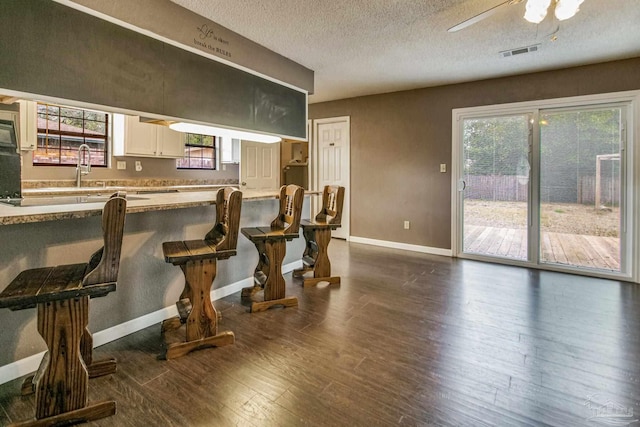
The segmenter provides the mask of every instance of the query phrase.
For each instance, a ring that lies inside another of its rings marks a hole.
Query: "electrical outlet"
[[[142,170],[142,166],[141,161],[135,161],[135,168],[136,172],[141,172]]]
[[[404,229],[406,230],[410,229],[410,221],[404,221]]]
[[[126,170],[126,161],[117,161],[117,170]]]
[[[442,163],[444,164],[440,164],[440,172],[442,173],[446,173],[446,164]]]

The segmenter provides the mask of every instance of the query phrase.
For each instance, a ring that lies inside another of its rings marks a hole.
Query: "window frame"
[[[219,144],[219,137],[210,135],[189,133],[185,133],[184,138],[185,138],[184,153],[183,157],[176,159],[176,170],[192,170],[215,171],[219,170],[218,158]],[[192,149],[201,149],[203,154],[205,149],[210,149],[212,153],[212,157],[202,156],[202,154],[199,158],[201,164],[203,164],[206,160],[211,162],[212,167],[197,167],[191,166],[191,160],[197,160],[198,157],[192,157],[190,154],[192,153]],[[201,140],[205,138],[211,138],[212,142],[211,145],[205,144],[200,144],[189,142],[190,137],[199,137]],[[190,165],[187,166],[180,166],[186,159]]]
[[[36,106],[36,146],[32,156],[32,166],[37,167],[43,166],[64,167],[76,167],[78,161],[77,156],[78,148],[83,144],[90,145],[92,156],[92,167],[109,168],[111,154],[110,143],[112,136],[112,116],[110,112],[41,101],[37,101]],[[72,119],[72,116],[66,116],[62,113],[61,109],[81,111],[82,128],[69,124],[82,132],[61,131],[60,129],[64,123],[63,118]],[[86,132],[91,130],[86,127],[87,122],[104,123],[104,134]],[[41,149],[54,152],[57,162],[45,161],[43,157],[38,157]],[[46,142],[41,144],[43,135],[52,135],[51,139],[57,142],[57,147],[50,147]],[[65,151],[76,154],[74,162],[63,162]],[[104,116],[104,121],[87,118],[87,113],[96,113]],[[50,117],[57,117],[57,129],[49,128]],[[101,151],[93,146],[98,143],[104,144]],[[100,163],[95,163],[96,155],[98,155],[104,160]],[[57,108],[57,114],[53,114],[49,111],[50,107]],[[47,126],[39,127],[40,120],[44,120]],[[65,140],[68,147],[65,149]],[[45,108],[44,112],[41,107]]]

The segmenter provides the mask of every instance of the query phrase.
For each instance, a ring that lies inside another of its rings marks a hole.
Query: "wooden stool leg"
[[[117,369],[117,362],[115,358],[111,358],[98,361],[93,361],[93,338],[91,333],[88,328],[85,328],[80,344],[82,357],[89,374],[89,378],[94,378],[110,374],[115,373]],[[35,392],[35,375],[29,375],[23,382],[21,390],[21,394],[25,396]]]
[[[185,280],[184,287],[179,300],[176,304],[179,315],[173,318],[167,319],[162,322],[161,329],[162,333],[180,328],[185,323],[191,308],[191,288],[189,283]],[[186,270],[185,272],[186,265],[179,265],[184,274],[186,277]]]
[[[258,240],[253,242],[258,253],[259,258],[258,263],[254,271],[254,286],[252,287],[243,288],[241,294],[242,297],[249,297],[265,288],[264,287],[269,273],[269,265],[270,261],[266,253],[266,248],[265,241],[261,240]]]
[[[62,300],[38,304],[38,329],[47,344],[48,350],[35,377],[36,389],[36,410],[35,419],[15,425],[49,425],[94,420],[115,414],[116,405],[114,401],[101,402],[88,406],[88,372],[81,353],[81,340],[88,323],[88,296],[76,299]]]
[[[285,298],[286,287],[284,278],[282,274],[282,265],[286,251],[286,240],[282,239],[272,240],[267,239],[264,244],[265,250],[265,254],[268,260],[268,268],[267,275],[264,287],[264,302],[253,302],[251,310],[253,312],[263,311],[274,305],[298,306],[297,298],[293,297]]]
[[[302,256],[303,260],[303,267],[299,269],[295,269],[291,274],[295,277],[301,277],[307,272],[313,270],[316,260],[317,254],[317,249],[316,251],[317,244],[315,241],[315,230],[309,227],[303,227],[303,236],[305,240],[305,249]]]
[[[314,285],[320,282],[328,282],[331,284],[340,284],[340,276],[332,277],[331,274],[331,264],[328,255],[328,246],[331,240],[331,228],[319,228],[315,230],[315,240],[317,244],[317,255],[315,263],[313,267],[314,274],[314,278],[304,278],[304,287]]]
[[[93,338],[91,332],[86,327],[81,340],[81,353],[89,374],[89,378],[94,378],[115,373],[117,369],[117,362],[115,358],[110,358],[97,361],[93,360]]]
[[[43,370],[38,373],[36,389],[36,419],[45,418],[85,407],[87,403],[88,385],[88,373],[80,352],[80,342],[85,329],[88,323],[88,297],[84,297],[78,300],[72,299],[51,302],[38,305],[38,329],[47,344],[49,357]]]
[[[285,295],[285,281],[282,272],[282,265],[286,251],[286,241],[283,239],[265,241],[265,253],[269,262],[267,276],[267,280],[265,284],[264,299],[267,301],[283,298]]]
[[[217,267],[216,258],[194,261],[188,261],[184,266],[183,271],[185,275],[185,289],[189,289],[190,298],[192,307],[186,322],[186,342],[168,345],[166,357],[170,359],[182,356],[194,350],[209,347],[233,344],[235,340],[232,332],[217,333],[217,323],[218,317],[210,297],[211,287],[216,275]]]
[[[198,261],[188,261],[185,267],[185,280],[191,290],[190,295],[192,310],[188,317],[186,324],[186,341],[192,341],[207,337],[213,336],[217,334],[217,316],[210,298],[211,287],[217,271],[217,263],[216,259],[210,259]]]

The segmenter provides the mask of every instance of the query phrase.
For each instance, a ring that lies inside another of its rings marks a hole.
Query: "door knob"
[[[246,186],[246,182],[242,182],[241,184],[242,186]]]

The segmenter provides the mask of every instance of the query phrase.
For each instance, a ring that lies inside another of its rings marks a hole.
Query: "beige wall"
[[[350,115],[351,127],[351,235],[361,237],[447,249],[451,247],[451,194],[452,109],[458,108],[640,89],[640,58],[625,60],[559,70],[445,86],[348,99],[309,105],[309,119],[315,119]],[[403,230],[403,220],[411,220],[411,230]],[[447,163],[447,173],[439,173],[440,163]]]

